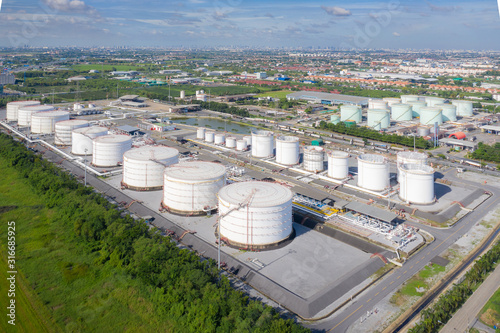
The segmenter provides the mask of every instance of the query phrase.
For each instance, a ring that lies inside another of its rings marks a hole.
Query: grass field
[[[271,91],[257,95],[257,97],[265,97],[280,98],[278,99],[285,98],[289,94],[293,92],[289,90],[283,90],[281,91]]]
[[[480,313],[480,320],[484,323],[492,327],[500,323],[500,287],[491,297],[483,308]]]
[[[114,67],[118,71],[124,71],[135,70],[142,67],[146,66],[148,65],[142,64],[138,64],[130,63],[132,64],[124,65],[112,65],[90,64],[80,64],[71,66],[72,69],[78,71],[89,71],[93,69],[101,71],[101,70],[108,71],[112,71]]]

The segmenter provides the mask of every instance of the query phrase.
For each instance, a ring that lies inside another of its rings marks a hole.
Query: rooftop
[[[353,201],[346,205],[346,208],[371,217],[385,222],[390,223],[396,219],[397,215],[394,213],[383,210],[379,208],[362,203]]]
[[[363,97],[347,95],[330,93],[309,91],[301,91],[295,92],[287,95],[287,99],[298,99],[319,100],[321,103],[321,100],[324,100],[341,103],[363,104],[367,104],[369,99],[368,97]]]

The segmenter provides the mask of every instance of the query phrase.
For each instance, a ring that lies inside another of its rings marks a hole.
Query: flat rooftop
[[[393,222],[397,217],[396,213],[388,212],[379,208],[358,202],[352,201],[346,205],[346,208],[371,217],[389,223]]]
[[[360,104],[364,105],[368,103],[369,98],[356,96],[337,94],[320,92],[310,91],[298,91],[300,92],[295,92],[287,95],[287,99],[301,99],[313,101],[317,103],[321,103],[321,101],[328,101],[334,103],[341,103]]]

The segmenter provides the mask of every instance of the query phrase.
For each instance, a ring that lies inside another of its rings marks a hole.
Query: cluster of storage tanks
[[[36,134],[53,134],[56,129],[56,123],[63,121],[69,120],[69,112],[57,110],[52,105],[43,105],[38,101],[15,101],[7,104],[7,111],[6,113],[7,121],[16,121],[20,127],[30,127],[31,133]]]

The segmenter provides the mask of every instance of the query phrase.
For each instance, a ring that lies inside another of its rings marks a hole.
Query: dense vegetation
[[[181,250],[169,239],[149,230],[143,223],[136,222],[129,216],[123,217],[113,204],[49,162],[43,160],[7,135],[0,134],[0,161],[9,171],[14,170],[29,184],[34,195],[43,205],[35,208],[39,215],[34,226],[28,225],[31,231],[52,230],[18,251],[25,251],[21,267],[36,268],[34,276],[26,276],[40,297],[48,298],[56,294],[65,299],[70,298],[73,303],[51,304],[58,324],[72,331],[90,331],[90,321],[102,331],[110,328],[135,331],[133,327],[127,327],[127,320],[137,320],[144,322],[145,327],[136,327],[136,331],[147,330],[154,326],[156,331],[189,332],[303,332],[307,330],[288,320],[282,320],[272,308],[250,299],[231,287],[228,279],[224,276],[220,279],[214,260],[202,260],[190,250]],[[107,316],[108,310],[101,310],[125,306],[121,318]],[[74,300],[74,294],[78,294],[85,287],[93,292],[84,299]],[[44,261],[43,266],[32,267],[40,256],[50,256],[50,260]],[[97,280],[104,281],[109,280],[102,291],[100,285],[85,285]],[[142,304],[131,305],[131,299],[142,299]],[[49,281],[56,286],[53,291],[45,288]],[[103,318],[95,318],[97,311],[101,311]],[[67,327],[68,322],[78,326]],[[21,212],[32,209],[26,206]],[[78,262],[86,257],[88,262]],[[139,292],[131,287],[142,288]],[[120,288],[115,289],[115,282]]]
[[[397,144],[410,147],[413,147],[414,143],[414,137],[405,136],[401,136],[394,134],[387,134],[371,129],[364,127],[360,127],[356,126],[348,127],[342,122],[337,124],[329,123],[322,121],[320,123],[320,129],[327,130],[338,133],[379,141],[393,144]],[[420,137],[415,139],[415,144],[416,148],[423,149],[427,149],[432,147],[432,143]]]
[[[497,242],[487,253],[482,256],[466,274],[463,282],[454,286],[443,295],[439,299],[432,307],[422,311],[421,316],[421,320],[412,328],[407,332],[412,333],[423,333],[438,332],[441,328],[465,302],[474,291],[484,280],[487,276],[495,267],[498,260],[500,260],[500,242]]]
[[[475,151],[470,154],[471,158],[479,160],[481,160],[493,162],[500,163],[500,143],[496,143],[492,145],[488,145],[481,142],[479,142],[478,147]]]

